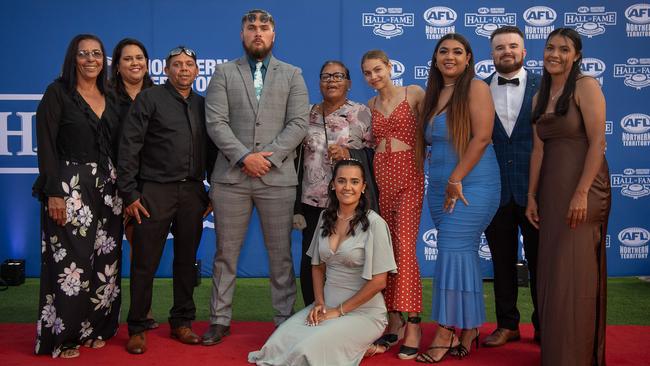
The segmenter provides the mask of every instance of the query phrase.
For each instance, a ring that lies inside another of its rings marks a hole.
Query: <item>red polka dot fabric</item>
[[[398,268],[396,274],[389,274],[384,294],[386,305],[389,311],[422,312],[422,290],[419,267],[416,254],[416,243],[420,220],[424,190],[424,175],[416,168],[414,149],[392,152],[390,139],[397,139],[411,146],[415,146],[416,120],[406,99],[406,97],[387,118],[373,108],[372,113],[372,128],[375,141],[386,139],[386,150],[375,154],[374,163],[375,176],[379,191],[379,204],[380,214],[387,223],[390,230],[395,258]]]

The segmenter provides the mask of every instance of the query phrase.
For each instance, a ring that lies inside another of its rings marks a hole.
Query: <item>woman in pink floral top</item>
[[[295,208],[294,226],[303,231],[301,269],[300,273],[302,294],[305,306],[311,304],[314,300],[311,271],[311,261],[306,252],[311,242],[321,210],[328,205],[328,184],[331,178],[333,165],[339,160],[346,158],[352,158],[362,161],[367,170],[366,176],[371,177],[372,157],[374,144],[372,140],[371,125],[371,113],[366,105],[347,100],[347,93],[351,84],[348,68],[341,61],[326,61],[320,70],[320,88],[323,99],[321,103],[313,105],[310,112],[308,132],[302,144],[302,152],[298,167],[300,182]],[[366,196],[371,197],[371,208],[376,208],[375,189],[370,178]]]

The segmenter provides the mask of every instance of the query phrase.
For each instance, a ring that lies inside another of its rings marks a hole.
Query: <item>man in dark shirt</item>
[[[167,57],[165,71],[169,78],[165,84],[143,90],[137,97],[124,123],[119,149],[118,168],[118,187],[124,200],[127,215],[136,221],[133,238],[130,290],[131,304],[127,320],[130,338],[126,346],[128,352],[138,354],[146,352],[145,336],[147,312],[151,305],[153,278],[159,263],[170,228],[174,236],[173,288],[173,306],[170,311],[171,336],[186,344],[198,344],[200,339],[191,329],[191,322],[195,317],[195,305],[193,299],[193,291],[196,279],[195,259],[202,232],[202,219],[212,209],[203,183],[208,168],[213,165],[211,142],[207,136],[205,126],[204,99],[192,91],[192,84],[198,74],[195,52],[181,46],[171,50]]]

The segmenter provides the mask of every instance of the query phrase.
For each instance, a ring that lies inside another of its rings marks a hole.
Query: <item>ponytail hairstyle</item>
[[[336,192],[333,188],[336,177],[340,168],[348,166],[357,167],[361,173],[363,183],[366,183],[365,170],[363,165],[359,160],[353,159],[344,159],[338,161],[334,167],[332,177],[330,181],[328,192],[328,205],[323,212],[322,237],[327,237],[336,232],[335,227],[337,219],[337,214],[339,207],[339,201]],[[369,226],[369,221],[367,217],[368,210],[370,209],[368,200],[364,192],[361,192],[359,203],[356,207],[353,218],[350,220],[347,234],[354,236],[354,229],[357,224],[361,223],[363,231],[367,231]]]

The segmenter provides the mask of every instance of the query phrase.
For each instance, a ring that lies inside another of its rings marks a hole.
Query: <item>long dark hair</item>
[[[103,61],[102,68],[96,80],[96,84],[99,91],[103,94],[105,94],[107,75],[106,66],[107,68],[107,58],[103,42],[95,35],[91,34],[77,34],[70,42],[67,48],[64,60],[60,77],[57,80],[63,83],[69,93],[75,92],[77,85],[77,56],[79,43],[84,40],[94,40],[98,42],[103,55],[102,57]]]
[[[581,74],[582,48],[582,43],[580,35],[574,29],[568,28],[557,28],[548,35],[545,46],[553,36],[562,36],[568,39],[572,42],[578,57],[573,63],[565,84],[564,89],[556,104],[554,114],[562,116],[568,112],[570,102],[576,87],[576,82]],[[533,124],[537,121],[541,115],[545,113],[550,98],[551,76],[544,67],[537,99],[537,103],[532,116]]]
[[[110,85],[118,96],[129,96],[125,88],[123,79],[121,74],[119,74],[119,64],[122,54],[124,48],[129,45],[133,45],[140,48],[145,58],[145,61],[148,68],[149,58],[148,53],[144,45],[138,40],[131,38],[125,38],[120,40],[113,50],[112,57],[111,75],[110,80]],[[143,90],[154,85],[148,71],[144,76],[143,80],[142,89]]]
[[[436,66],[436,56],[440,46],[445,40],[455,40],[462,44],[466,52],[470,57],[466,68],[456,81],[454,90],[446,107],[447,111],[447,123],[449,130],[449,136],[459,157],[463,155],[468,145],[471,133],[471,129],[468,96],[472,80],[475,76],[474,65],[474,55],[468,40],[459,33],[448,33],[437,42],[432,56],[423,108],[418,120],[418,125],[416,137],[416,165],[419,169],[423,169],[425,148],[424,138],[425,130],[425,125],[434,115],[444,83],[443,76]]]
[[[323,211],[322,237],[327,237],[335,232],[335,226],[337,218],[337,213],[339,206],[339,201],[333,188],[334,182],[341,167],[350,166],[356,167],[360,170],[363,182],[366,183],[365,170],[363,164],[359,161],[355,159],[344,159],[337,162],[334,167],[332,178],[328,187],[328,194],[329,202],[327,208]],[[369,225],[369,221],[367,217],[367,213],[369,209],[369,203],[367,198],[365,192],[361,192],[359,203],[355,209],[354,216],[350,221],[347,234],[354,236],[354,229],[357,224],[361,223],[363,231],[367,231]]]

